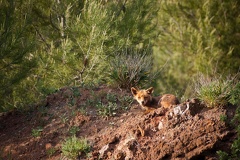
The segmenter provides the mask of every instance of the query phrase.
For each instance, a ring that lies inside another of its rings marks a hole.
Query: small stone
[[[52,144],[51,143],[47,143],[45,146],[46,151],[47,150],[51,148],[52,146]]]

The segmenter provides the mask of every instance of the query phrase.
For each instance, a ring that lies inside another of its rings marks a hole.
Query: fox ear
[[[153,87],[151,87],[146,90],[148,94],[152,94],[154,90]]]
[[[134,96],[137,94],[138,90],[136,88],[132,87],[131,86],[131,91]]]

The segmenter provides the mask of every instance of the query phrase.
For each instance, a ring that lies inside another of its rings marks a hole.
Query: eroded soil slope
[[[112,89],[105,86],[92,89],[82,88],[64,88],[57,92],[51,95],[43,102],[30,111],[22,113],[16,111],[0,116],[0,155],[1,159],[20,159],[24,160],[51,159],[67,159],[61,152],[61,145],[65,139],[73,134],[73,128],[77,137],[85,137],[91,147],[91,152],[87,155],[81,155],[80,159],[129,159],[142,160],[173,159],[218,159],[216,151],[221,150],[228,151],[231,144],[236,134],[230,126],[228,122],[232,119],[235,111],[234,107],[230,107],[210,109],[206,109],[197,99],[193,99],[180,105],[176,106],[169,110],[157,109],[149,113],[145,114],[135,102],[129,105],[129,99],[131,96],[129,92],[116,89]],[[108,112],[99,108],[99,104],[108,104],[117,103],[114,110]]]

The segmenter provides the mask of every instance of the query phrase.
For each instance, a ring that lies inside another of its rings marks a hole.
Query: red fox
[[[146,89],[139,90],[133,87],[132,86],[131,91],[134,97],[138,102],[144,110],[152,110],[156,108],[162,107],[166,108],[170,108],[172,105],[176,105],[179,104],[179,100],[174,95],[170,94],[165,94],[161,96],[155,97],[152,96],[153,91],[154,91],[153,87],[151,87],[145,90]]]

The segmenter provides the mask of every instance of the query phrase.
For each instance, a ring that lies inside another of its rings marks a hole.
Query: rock
[[[136,138],[132,136],[130,136],[128,137],[124,140],[120,141],[119,145],[117,146],[115,156],[116,154],[115,158],[117,158],[120,154],[122,159],[123,157],[123,155],[125,160],[129,160],[133,158],[134,157],[133,152],[131,149],[131,148],[136,141]]]
[[[109,144],[105,145],[99,150],[99,158],[103,158],[104,154],[106,154],[108,149],[109,149]]]

